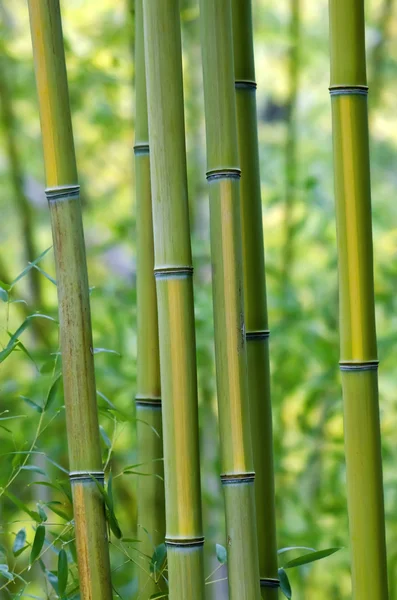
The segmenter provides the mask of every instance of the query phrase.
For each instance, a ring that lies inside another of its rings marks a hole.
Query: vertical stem
[[[364,0],[330,0],[331,92],[334,147],[335,189],[339,264],[339,286],[342,383],[344,400],[345,434],[348,503],[352,557],[353,598],[360,600],[386,600],[388,596],[379,412],[373,270],[369,145],[364,22]]]
[[[241,203],[244,288],[248,368],[248,382],[251,420],[251,435],[254,457],[257,525],[261,590],[262,598],[270,600],[278,597],[278,576],[274,481],[272,416],[270,388],[269,355],[269,331],[267,309],[261,192],[257,120],[255,70],[251,0],[232,0],[235,77],[239,153],[241,169],[240,198]]]
[[[69,451],[70,477],[72,485],[81,597],[85,600],[110,600],[112,595],[106,521],[102,497],[93,478],[103,483],[103,476],[96,399],[92,336],[85,248],[70,111],[59,0],[29,0],[29,9],[43,142],[47,188],[46,192],[50,208],[57,276],[63,377]]]
[[[207,158],[210,205],[211,252],[212,256],[216,365],[221,445],[222,479],[225,495],[229,585],[230,600],[257,600],[260,596],[258,550],[253,463],[251,441],[244,314],[240,209],[240,175],[238,152],[233,50],[232,16],[230,0],[200,0],[207,148]]]
[[[33,261],[38,255],[34,238],[33,221],[33,210],[28,200],[25,195],[23,185],[23,174],[21,162],[18,154],[17,145],[15,137],[15,120],[7,77],[6,56],[4,52],[0,59],[0,112],[5,138],[10,168],[11,179],[14,190],[16,204],[22,227],[22,238],[26,262]],[[35,269],[31,269],[28,275],[31,299],[36,309],[42,308],[41,274]]]
[[[288,61],[288,80],[289,90],[287,104],[288,108],[287,129],[287,134],[285,150],[285,180],[286,186],[285,191],[284,240],[282,274],[282,281],[284,289],[284,293],[288,292],[293,267],[294,251],[295,205],[296,188],[297,178],[297,120],[296,116],[299,79],[299,48],[300,26],[300,0],[290,0],[290,45]]]
[[[178,0],[145,0],[143,5],[150,147],[156,285],[158,306],[163,423],[166,515],[166,541],[168,552],[169,600],[193,600],[204,598],[203,549],[200,479],[198,425],[196,358],[192,270],[187,187],[182,72],[180,17]]]
[[[152,475],[138,477],[138,517],[139,533],[142,540],[139,550],[151,557],[155,547],[164,542],[165,528],[164,471],[162,441],[162,420],[157,307],[156,288],[154,274],[154,256],[149,147],[143,25],[143,0],[136,0],[135,23],[136,142],[135,147],[136,196],[137,208],[137,301],[138,323],[138,365],[136,407],[139,462],[144,464],[144,471]],[[163,578],[157,583],[147,575],[149,564],[138,572],[139,592],[143,598],[166,590]]]
[[[379,37],[372,51],[371,77],[370,84],[371,91],[370,100],[370,106],[371,112],[378,105],[382,94],[383,88],[385,61],[385,52],[390,35],[390,28],[392,19],[395,0],[383,0],[380,18],[379,19],[378,33]]]

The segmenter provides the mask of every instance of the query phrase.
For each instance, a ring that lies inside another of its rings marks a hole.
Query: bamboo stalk
[[[252,600],[260,598],[257,529],[255,511],[255,494],[249,411],[245,330],[243,303],[243,287],[240,208],[240,175],[238,152],[233,51],[232,16],[230,0],[201,0],[201,22],[207,145],[207,179],[209,183],[210,208],[211,250],[212,254],[216,365],[221,445],[222,479],[225,495],[228,561],[229,593],[231,600]]]
[[[19,157],[15,133],[15,118],[10,91],[7,78],[7,71],[6,56],[4,52],[0,59],[0,117],[2,122],[5,138],[10,169],[11,180],[14,191],[14,196],[22,228],[22,239],[24,250],[24,257],[27,263],[36,259],[38,255],[34,237],[33,212],[32,208],[24,192],[23,183],[23,176],[22,165]],[[31,269],[28,275],[30,297],[36,309],[43,309],[42,298],[41,275],[36,269]]]
[[[51,219],[57,275],[62,362],[69,454],[70,477],[72,485],[81,598],[85,600],[110,600],[112,596],[106,522],[103,501],[95,480],[103,484],[103,477],[96,400],[92,337],[84,237],[69,101],[59,0],[28,0],[43,142],[47,189],[46,194],[48,199]]]
[[[288,105],[287,132],[285,151],[285,190],[284,239],[282,274],[283,293],[288,295],[294,260],[294,243],[296,223],[295,217],[297,173],[297,105],[299,81],[299,66],[300,16],[300,6],[301,0],[290,0],[290,44],[288,60],[288,84],[289,88],[287,104]]]
[[[153,223],[154,229],[155,270],[158,308],[162,396],[166,513],[166,542],[167,546],[170,600],[194,600],[204,598],[203,545],[200,482],[197,394],[192,265],[189,225],[183,97],[180,17],[178,0],[146,0],[143,4],[151,169]]]
[[[138,365],[136,407],[139,462],[143,464],[144,471],[152,476],[138,476],[138,524],[142,541],[139,549],[146,555],[151,556],[158,545],[164,542],[165,530],[164,465],[163,465],[161,396],[156,288],[154,274],[154,256],[149,147],[143,25],[143,7],[142,0],[136,0],[135,9],[135,44],[136,134],[135,158],[137,217],[137,298],[138,330]],[[164,578],[160,578],[158,583],[147,574],[149,564],[138,572],[140,598],[148,598],[152,595],[166,590]]]
[[[251,421],[251,434],[256,478],[255,487],[260,577],[262,598],[270,600],[278,598],[278,573],[273,454],[272,409],[271,404],[269,358],[269,330],[267,308],[261,193],[257,123],[255,68],[251,0],[232,0],[235,78],[239,153],[241,169],[240,195],[242,223],[242,243],[248,372],[248,385]]]
[[[341,365],[344,402],[346,461],[347,465],[347,488],[352,561],[353,598],[360,600],[384,600],[388,598],[379,411],[373,269],[368,118],[364,20],[364,0],[330,0],[331,90],[334,147],[335,187],[339,265],[339,293],[340,307]]]

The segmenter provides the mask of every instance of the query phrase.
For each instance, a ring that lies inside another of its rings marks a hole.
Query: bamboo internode
[[[179,0],[144,0],[144,24],[150,148],[156,284],[158,306],[163,422],[166,513],[166,535],[170,600],[197,600],[204,597],[203,548],[199,456],[197,390],[192,265],[189,224],[186,165]]]
[[[260,595],[254,477],[249,412],[243,289],[240,207],[240,170],[238,156],[233,50],[232,16],[230,0],[200,0],[201,22],[208,165],[207,179],[209,184],[210,204],[211,250],[213,270],[213,287],[215,334],[216,367],[221,443],[222,480],[225,494],[229,585],[229,595],[232,600],[257,600]]]
[[[52,227],[57,277],[62,363],[70,465],[73,498],[81,597],[85,600],[110,600],[112,596],[106,522],[102,496],[97,488],[96,478],[103,482],[103,478],[96,398],[88,282],[81,210],[69,102],[59,0],[29,0],[30,19],[43,141],[48,198]]]
[[[136,193],[137,263],[137,300],[138,342],[136,413],[137,419],[137,434],[139,462],[148,476],[138,476],[137,491],[138,525],[141,542],[140,546],[141,556],[152,556],[154,549],[165,540],[165,520],[164,473],[162,439],[162,414],[156,289],[154,273],[154,253],[150,174],[149,134],[148,130],[143,21],[143,0],[135,0],[135,87],[136,91],[135,164]],[[149,560],[140,565],[138,575],[140,596],[147,598],[166,589],[165,580],[162,576],[150,577],[149,570]]]
[[[262,212],[257,123],[256,91],[251,0],[232,0],[234,61],[239,153],[241,172],[240,192],[242,227],[243,270],[248,371],[248,383],[251,423],[251,431],[255,473],[255,487],[259,562],[262,598],[270,600],[278,597],[278,573],[274,485],[272,414],[271,404],[269,360],[269,337],[263,240]]]
[[[353,597],[358,600],[384,600],[388,598],[380,432],[379,414],[373,268],[368,117],[364,22],[364,0],[330,0],[331,92],[334,146],[335,187],[339,264],[339,288],[340,310],[341,366],[344,403],[347,485],[352,561]]]

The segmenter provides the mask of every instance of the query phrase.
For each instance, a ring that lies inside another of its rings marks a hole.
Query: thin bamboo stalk
[[[249,410],[245,329],[244,317],[240,206],[240,175],[238,152],[233,50],[232,16],[230,0],[201,0],[201,23],[207,146],[207,179],[209,183],[210,207],[211,249],[213,271],[213,288],[216,364],[221,446],[222,479],[225,495],[228,561],[229,593],[231,600],[252,600],[260,598],[260,591],[254,479]]]
[[[138,477],[138,488],[137,493],[139,534],[142,541],[140,548],[143,554],[151,556],[158,545],[165,541],[165,518],[164,473],[162,439],[162,418],[157,307],[156,289],[154,273],[154,256],[149,147],[143,25],[143,7],[142,0],[136,0],[135,9],[135,37],[136,141],[135,148],[137,251],[137,303],[138,325],[138,365],[136,407],[139,462],[143,464],[144,472],[151,475]],[[166,589],[164,579],[150,578],[147,564],[138,573],[140,598],[147,598]]]
[[[166,518],[166,536],[170,600],[193,600],[204,598],[203,549],[199,455],[197,392],[192,266],[187,188],[183,96],[179,0],[146,0],[143,4],[150,149],[156,285],[157,291],[160,347],[161,385],[163,401],[163,424]]]
[[[88,282],[81,209],[69,101],[59,0],[28,0],[43,143],[47,186],[46,193],[49,204],[52,227],[57,277],[63,378],[69,452],[70,476],[72,485],[81,598],[85,600],[110,600],[112,596],[106,522],[103,500],[95,480],[103,484],[103,476],[97,411]]]
[[[15,133],[15,118],[7,76],[7,70],[6,55],[4,52],[0,59],[0,117],[3,127],[10,169],[11,180],[14,191],[14,197],[21,224],[24,253],[26,262],[32,261],[36,259],[38,255],[34,235],[33,210],[24,192],[23,181],[23,173],[22,166],[17,147],[17,143]],[[41,274],[35,269],[31,269],[28,276],[30,296],[36,310],[43,309],[42,298]]]
[[[334,157],[339,277],[341,367],[344,404],[346,458],[347,468],[347,488],[352,558],[353,599],[361,600],[384,600],[388,598],[380,432],[377,370],[378,366],[376,340],[374,296],[368,118],[364,20],[364,0],[330,0],[331,92],[334,147]]]
[[[257,120],[255,70],[251,0],[232,0],[235,79],[239,152],[241,171],[240,193],[242,226],[243,271],[248,369],[248,385],[251,421],[251,434],[256,478],[255,489],[261,594],[263,599],[273,600],[278,597],[278,575],[273,455],[272,409],[271,404],[269,358],[269,331],[267,307],[260,174]]]
[[[293,269],[296,220],[295,213],[297,186],[297,105],[300,70],[299,65],[300,53],[299,49],[300,35],[300,8],[301,0],[290,0],[290,44],[288,60],[288,83],[289,87],[287,105],[288,105],[287,132],[285,148],[285,189],[284,240],[282,274],[282,282],[285,294],[288,294],[288,288],[291,284],[291,277]]]

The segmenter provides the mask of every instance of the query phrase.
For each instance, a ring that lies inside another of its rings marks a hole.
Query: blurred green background
[[[278,528],[278,546],[343,547],[341,551],[319,563],[289,571],[295,600],[346,600],[351,597],[343,440],[342,404],[338,362],[337,266],[333,193],[331,122],[329,96],[328,13],[326,0],[253,0],[265,243],[269,300]],[[95,346],[98,350],[95,361],[104,459],[114,476],[115,508],[124,536],[136,540],[136,474],[122,475],[124,467],[137,462],[134,411],[136,371],[135,208],[133,162],[134,124],[134,0],[62,1],[65,42],[76,149],[83,200]],[[35,317],[20,337],[21,342],[0,366],[0,563],[9,567],[0,567],[0,598],[57,598],[49,573],[56,568],[56,555],[63,542],[73,560],[73,532],[66,519],[51,510],[70,511],[65,493],[37,482],[66,482],[67,453],[61,392],[51,394],[47,411],[41,409],[59,369],[57,323]],[[49,217],[45,201],[43,160],[26,2],[3,0],[0,4],[0,104],[1,108],[0,165],[0,281],[0,351],[27,316],[38,311],[57,319],[56,288],[47,276],[54,277],[53,253],[49,251],[35,268],[31,269],[8,290],[7,286],[52,243]],[[391,600],[397,600],[397,403],[395,393],[395,360],[397,339],[396,262],[397,222],[397,134],[396,113],[397,75],[397,9],[393,0],[366,1],[377,319],[380,362],[380,389],[389,570]],[[208,210],[205,171],[203,103],[198,6],[195,0],[181,0],[188,165],[194,262],[204,513],[208,576],[216,566],[215,543],[224,544],[223,499],[220,484],[214,361]],[[111,541],[115,588],[122,599],[135,597],[139,542]],[[28,571],[29,548],[16,557],[12,550],[16,532],[25,527],[28,543],[32,543],[35,523],[25,509],[37,511],[37,505],[47,514],[44,563]],[[227,599],[225,580],[207,585],[208,598]],[[77,570],[71,565],[69,598],[76,597],[73,579]],[[28,585],[11,578],[9,573],[20,573]],[[209,581],[225,578],[223,567]],[[23,503],[16,507],[12,494]]]

